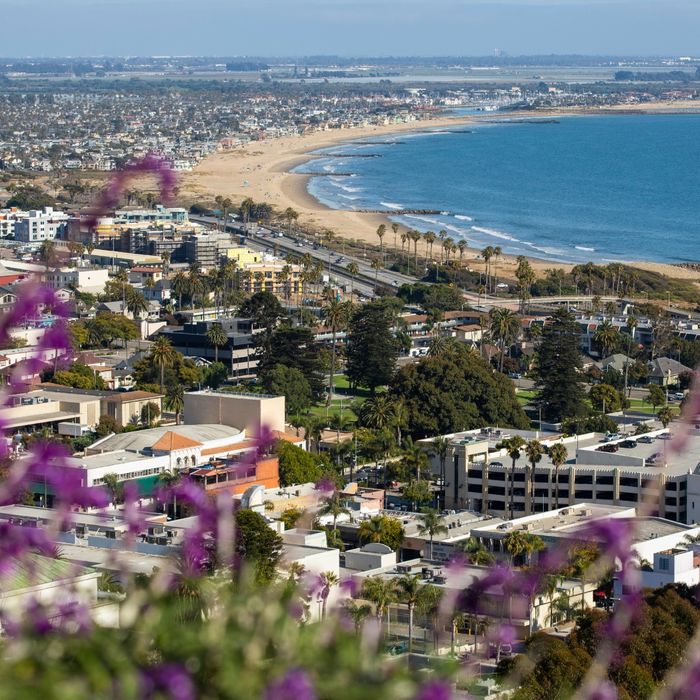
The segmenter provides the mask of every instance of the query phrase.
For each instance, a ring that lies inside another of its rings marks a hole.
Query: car
[[[598,451],[613,453],[618,452],[619,448],[618,444],[614,443],[610,443],[608,444],[604,444],[597,448]]]
[[[683,392],[677,392],[673,394],[673,399],[674,399],[678,401],[683,401],[685,398],[685,393]]]
[[[491,466],[499,467],[503,467],[504,466],[502,462],[498,461],[489,462]]]
[[[618,445],[622,448],[631,449],[631,448],[635,448],[637,445],[637,441],[632,439],[628,439],[623,441]]]
[[[617,440],[621,437],[619,433],[612,433],[608,432],[602,439],[601,442],[606,443],[608,443]]]
[[[674,434],[671,432],[664,432],[664,433],[659,434],[657,439],[665,440],[669,440],[673,438]]]
[[[341,256],[340,256],[336,258],[334,262],[338,264],[344,262],[344,258]]]
[[[641,435],[643,436],[639,437],[637,441],[640,443],[649,444],[653,443],[655,441],[655,437],[650,435]]]
[[[661,454],[659,453],[654,453],[645,459],[646,463],[650,464],[654,464],[661,458]]]
[[[522,379],[522,373],[512,372],[508,374],[508,377],[512,379],[516,379],[517,380]]]

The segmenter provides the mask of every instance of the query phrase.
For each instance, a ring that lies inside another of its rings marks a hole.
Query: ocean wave
[[[360,197],[356,196],[349,195],[343,194],[339,194],[338,197],[348,200],[354,201],[360,199]]]
[[[506,233],[492,229],[480,227],[472,226],[471,229],[472,231],[493,237],[514,242],[520,243],[520,239]]]
[[[386,202],[380,201],[380,205],[381,205],[390,209],[399,210],[404,208],[403,205],[390,202]]]
[[[454,215],[454,218],[463,221],[468,221],[470,222],[474,220],[473,217],[468,216],[464,215]]]
[[[337,187],[342,190],[346,192],[355,193],[360,192],[363,190],[360,188],[352,187],[339,183],[337,183]]]
[[[588,247],[575,245],[574,247],[575,249],[587,252],[594,252],[597,250],[593,247]]]

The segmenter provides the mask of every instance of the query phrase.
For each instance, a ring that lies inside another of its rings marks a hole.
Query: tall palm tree
[[[499,371],[503,371],[504,358],[506,350],[517,338],[521,330],[519,318],[514,312],[509,309],[500,307],[494,307],[489,313],[489,330],[491,337],[500,348],[501,353],[499,365]]]
[[[442,246],[441,257],[441,263],[445,263],[444,256],[445,249],[444,246],[444,242],[448,235],[447,231],[445,229],[441,229],[437,234]]]
[[[401,243],[401,251],[402,257],[404,254],[404,250],[407,243],[410,239],[409,238],[409,234],[408,232],[404,232],[400,235]],[[410,271],[410,260],[409,258],[408,267]],[[410,252],[410,245],[409,247],[409,254]]]
[[[157,482],[162,488],[170,490],[181,481],[182,475],[176,471],[163,471],[157,477]],[[177,496],[173,491],[173,519],[177,519]]]
[[[176,425],[179,425],[180,421],[180,416],[184,408],[184,387],[178,383],[168,388],[165,399],[165,404],[168,409],[169,410],[174,412],[176,417]]]
[[[402,431],[408,424],[409,418],[407,406],[403,398],[398,398],[392,402],[392,413],[394,426],[396,430],[396,444],[401,449],[403,441],[402,436]]]
[[[206,336],[208,343],[214,347],[215,355],[215,362],[218,362],[218,354],[219,348],[225,345],[228,341],[228,336],[221,325],[222,324],[214,323],[207,332]]]
[[[498,281],[498,275],[497,270],[498,260],[502,254],[502,249],[499,245],[492,248],[492,253],[494,261],[493,283],[493,287],[494,291],[497,287]]]
[[[382,270],[382,261],[378,258],[374,258],[371,262],[370,266],[375,272],[375,288],[378,283],[378,273],[381,268]]]
[[[380,254],[382,262],[383,263],[384,258],[383,239],[386,233],[387,229],[386,224],[380,224],[375,232],[378,237],[380,242]]]
[[[397,241],[397,236],[399,229],[399,225],[395,222],[391,224],[391,228],[394,236],[394,249],[395,253],[398,252]]]
[[[356,262],[351,262],[346,266],[346,270],[347,270],[351,277],[351,302],[354,295],[354,286],[356,277],[359,273],[359,267]]]
[[[291,238],[292,224],[299,218],[299,214],[293,208],[289,207],[284,211],[284,218],[286,219],[288,227],[288,234]]]
[[[338,576],[332,571],[325,571],[320,574],[320,580],[321,586],[319,594],[322,602],[321,618],[324,619],[326,616],[327,604],[327,600],[333,587],[339,584],[340,580]]]
[[[566,463],[568,456],[568,451],[566,447],[563,443],[556,443],[549,448],[549,456],[555,469],[555,481],[554,485],[555,491],[555,508],[559,509],[559,470],[564,463]]]
[[[415,269],[414,274],[417,274],[418,268],[418,243],[422,237],[419,231],[415,230],[410,232],[410,237],[414,245]]]
[[[433,255],[433,246],[436,239],[436,234],[432,231],[428,231],[423,235],[429,250],[429,256],[432,261]]]
[[[440,467],[441,488],[443,491],[443,501],[444,499],[446,476],[446,464],[448,452],[449,451],[450,439],[444,436],[437,436],[432,442],[430,453],[438,458]]]
[[[334,386],[334,381],[336,352],[337,332],[345,328],[350,319],[351,309],[351,305],[347,302],[341,302],[336,299],[331,299],[326,306],[321,310],[326,324],[331,329],[332,337],[332,345],[331,360],[329,370],[329,385],[327,401],[327,405],[331,404],[332,397]]]
[[[104,475],[103,480],[103,484],[109,495],[111,503],[116,506],[122,501],[123,495],[123,487],[117,475],[113,473]]]
[[[419,598],[420,588],[419,577],[416,575],[404,575],[396,580],[396,586],[398,599],[407,605],[408,611],[408,646],[409,654],[412,650],[413,642],[414,609]]]
[[[520,451],[525,444],[524,438],[516,435],[503,442],[503,447],[507,450],[508,454],[512,461],[510,479],[510,507],[509,505],[510,518],[512,521],[514,512],[514,506],[513,502],[514,498],[514,481],[516,461],[522,456]]]
[[[366,578],[363,582],[361,593],[361,597],[369,601],[375,605],[375,612],[378,622],[381,624],[390,604],[396,600],[396,585],[394,581],[390,579],[386,579],[376,576]]]
[[[378,543],[382,540],[384,532],[384,524],[382,516],[374,516],[370,518],[363,520],[360,524],[358,532],[359,538],[361,542]]]
[[[435,509],[425,509],[419,517],[419,534],[422,536],[428,535],[430,538],[430,558],[432,561],[433,555],[433,541],[435,535],[443,534],[447,534],[448,530],[444,523],[445,519]]]
[[[416,444],[410,436],[406,440],[402,453],[403,461],[407,469],[409,476],[409,481],[413,482],[414,474],[417,481],[421,481],[421,470],[428,466],[428,457],[425,449],[417,443]]]
[[[491,290],[490,279],[490,261],[493,256],[494,252],[494,248],[492,246],[488,246],[483,248],[480,254],[483,259],[485,263],[485,267],[486,287],[488,292],[492,291]]]
[[[525,449],[525,453],[530,464],[529,484],[530,496],[530,508],[532,511],[532,502],[534,498],[534,494],[535,472],[536,464],[540,462],[544,451],[543,445],[538,440],[534,439],[527,442]]]
[[[156,338],[151,347],[151,359],[155,365],[160,371],[160,391],[163,392],[164,384],[164,374],[165,368],[173,366],[175,357],[175,352],[169,339],[165,336],[159,334]]]
[[[349,599],[344,605],[344,610],[353,621],[356,633],[360,632],[364,620],[371,612],[371,607],[366,604],[361,604]]]
[[[504,550],[510,555],[512,563],[517,557],[525,554],[527,549],[526,533],[520,530],[515,530],[506,535],[503,541]]]
[[[182,298],[184,294],[188,294],[189,290],[189,279],[187,274],[183,271],[178,271],[173,278],[171,284],[173,290],[178,296],[178,309],[182,309]]]

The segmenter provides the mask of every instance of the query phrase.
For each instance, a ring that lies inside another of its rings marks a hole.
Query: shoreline
[[[693,102],[685,109],[665,103],[636,105],[618,105],[603,109],[569,109],[444,116],[394,124],[339,129],[249,143],[245,146],[208,156],[193,171],[182,177],[181,191],[193,199],[204,196],[212,198],[218,194],[229,197],[237,204],[248,196],[257,201],[266,201],[281,211],[290,206],[298,212],[300,223],[315,230],[332,230],[341,237],[377,246],[376,228],[382,224],[389,226],[391,213],[362,213],[328,207],[308,192],[308,184],[313,175],[290,172],[295,168],[315,159],[317,150],[359,140],[462,126],[499,119],[548,118],[575,116],[646,114],[669,114],[668,109],[675,108],[677,114],[700,113],[700,102]],[[629,261],[627,265],[678,279],[700,281],[700,271],[668,263],[648,261]],[[577,264],[547,260],[528,255],[528,259],[538,275],[553,267],[568,271]],[[464,263],[479,270],[484,263],[479,254],[481,249],[469,247],[465,250]],[[516,256],[504,254],[498,265],[506,279],[513,274],[517,265]],[[388,235],[384,245],[393,243],[393,236]],[[427,246],[422,242],[418,246],[424,255]]]

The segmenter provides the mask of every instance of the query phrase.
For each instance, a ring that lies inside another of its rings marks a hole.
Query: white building
[[[105,285],[109,278],[109,273],[107,269],[103,268],[72,268],[66,267],[48,271],[44,274],[47,285],[54,289],[73,288],[77,289],[82,292],[94,293],[99,294],[104,292]]]
[[[44,211],[31,210],[26,217],[19,218],[15,223],[15,238],[19,241],[26,243],[38,243],[48,240],[53,240],[62,236],[67,230],[70,217],[62,212],[54,211],[52,207],[45,207]]]

